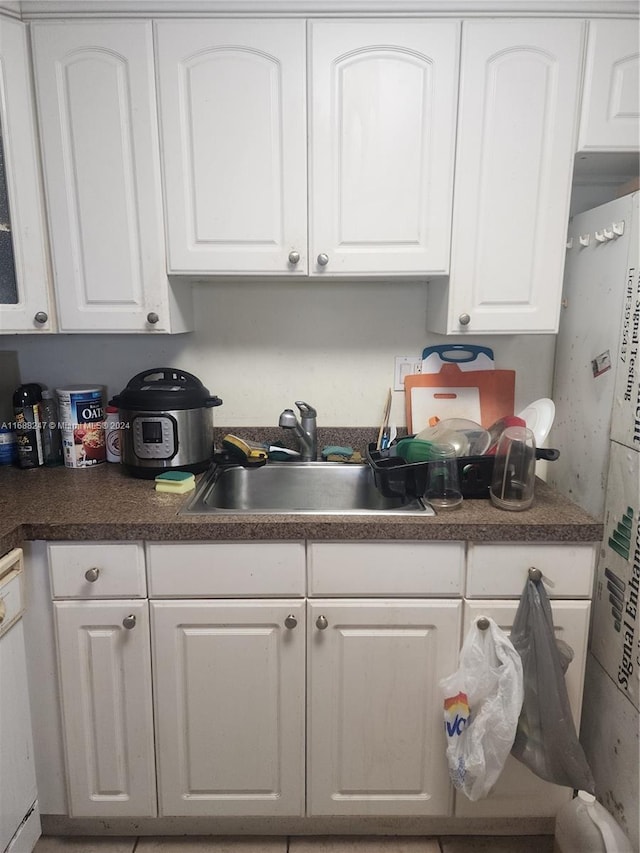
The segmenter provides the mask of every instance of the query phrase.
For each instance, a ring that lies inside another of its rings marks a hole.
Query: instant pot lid
[[[161,367],[143,371],[132,378],[122,392],[109,401],[109,405],[117,406],[120,410],[133,411],[154,411],[181,410],[216,407],[222,404],[222,400],[216,396],[211,396],[209,391],[198,378],[183,370],[172,368]]]

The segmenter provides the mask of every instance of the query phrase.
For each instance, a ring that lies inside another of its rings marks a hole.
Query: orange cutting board
[[[405,377],[405,398],[407,426],[410,433],[417,433],[429,425],[429,418],[436,416],[441,420],[452,417],[468,418],[487,428],[504,416],[514,415],[515,371],[507,370],[461,371],[456,364],[445,364],[438,373],[409,375]]]

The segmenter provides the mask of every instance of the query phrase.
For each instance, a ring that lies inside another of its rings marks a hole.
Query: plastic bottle
[[[61,432],[60,431],[57,404],[54,392],[49,390],[43,390],[41,409],[43,452],[44,456],[44,464],[47,466],[55,466],[63,464]]]
[[[44,463],[41,429],[41,416],[40,412],[42,401],[41,386],[35,383],[28,383],[18,387],[13,395],[13,403],[16,425],[17,459],[19,467],[24,469],[41,467]]]
[[[121,463],[120,430],[119,426],[120,421],[119,410],[116,406],[106,406],[105,429],[105,434],[106,456],[107,462],[117,463]]]
[[[554,853],[633,853],[633,849],[629,840],[609,812],[592,795],[580,790],[576,797],[560,809],[556,818]]]

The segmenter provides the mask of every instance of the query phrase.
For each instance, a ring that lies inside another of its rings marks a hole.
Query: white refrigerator
[[[596,782],[596,795],[622,826],[636,849],[640,849],[639,792],[638,762],[639,758],[640,592],[640,391],[640,292],[639,191],[575,216],[569,226],[561,319],[557,342],[552,396],[556,405],[556,419],[547,442],[560,450],[560,459],[549,467],[548,482],[604,523],[604,535],[598,553],[580,738]]]

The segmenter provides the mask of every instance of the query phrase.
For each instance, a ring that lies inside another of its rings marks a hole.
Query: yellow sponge
[[[159,492],[178,494],[184,494],[195,489],[195,478],[193,474],[187,472],[177,471],[168,471],[155,477],[155,490]]]

